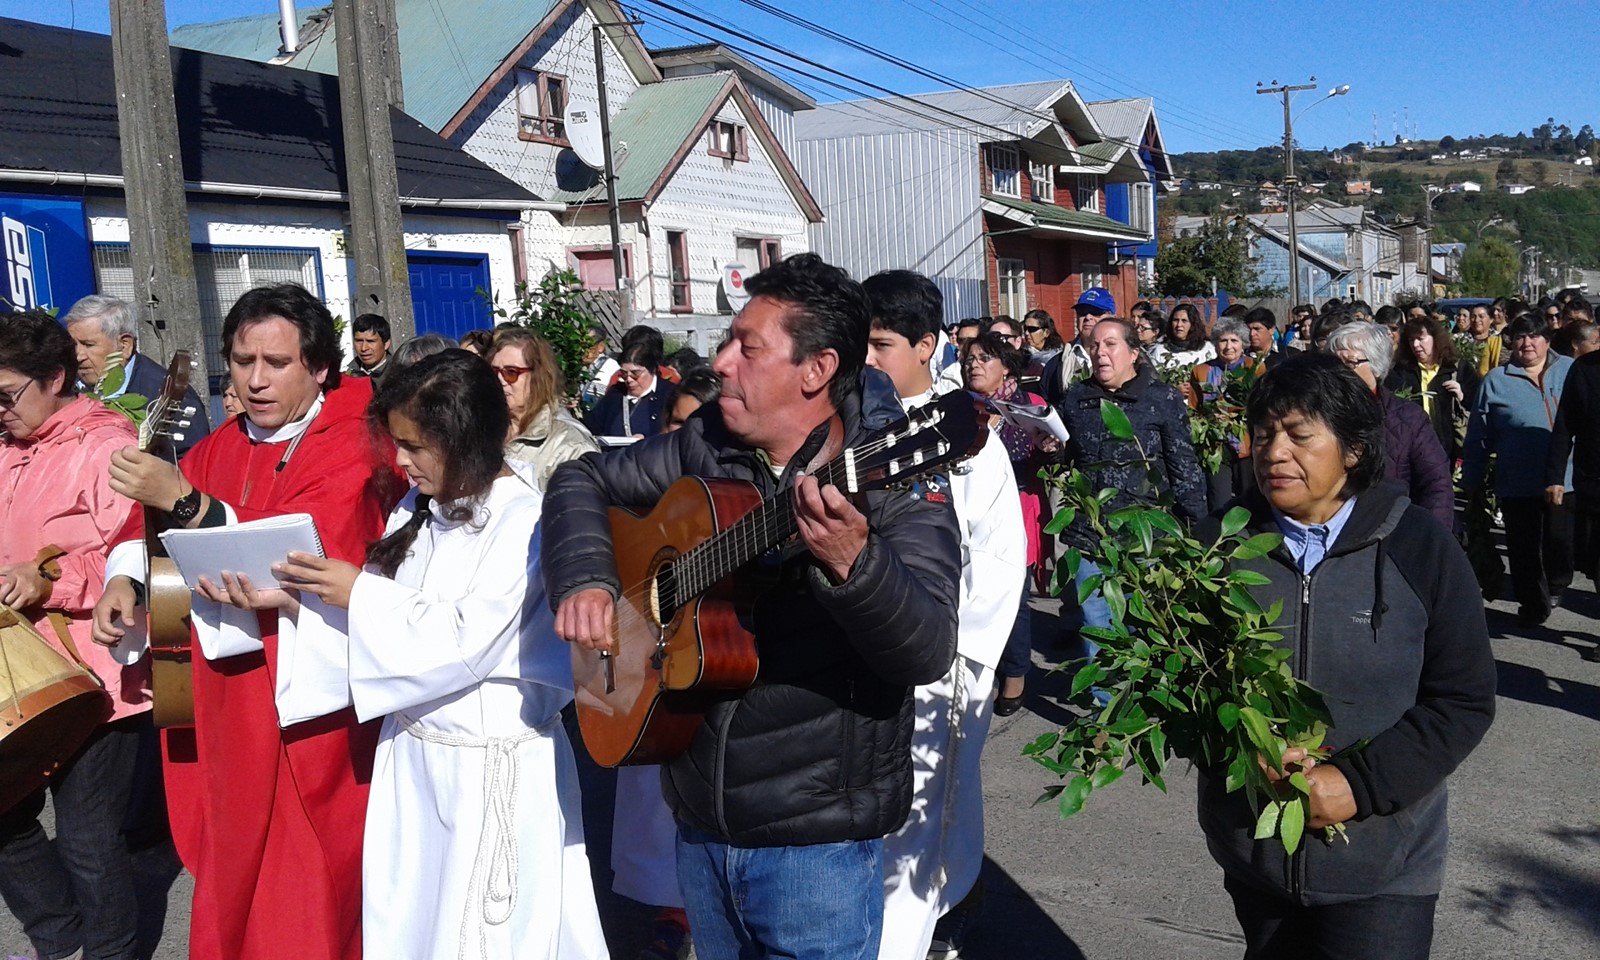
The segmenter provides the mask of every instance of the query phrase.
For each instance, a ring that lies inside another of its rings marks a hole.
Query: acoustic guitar
[[[603,655],[574,644],[572,654],[577,714],[584,744],[597,763],[608,767],[665,762],[686,751],[709,703],[752,686],[760,666],[749,619],[760,578],[741,573],[751,562],[797,534],[790,489],[763,498],[755,484],[737,480],[684,477],[673,484],[646,515],[615,507],[608,516],[622,592],[617,604],[612,650]],[[821,485],[831,484],[847,495],[911,483],[945,465],[975,455],[989,435],[972,395],[960,390],[914,411],[910,417],[868,437],[813,472]]]
[[[157,727],[193,725],[194,719],[190,634],[190,590],[159,540],[159,533],[172,525],[168,513],[148,507],[144,509],[144,534],[146,553],[145,587],[152,669],[152,718]],[[141,450],[170,459],[174,457],[173,444],[184,439],[179,430],[189,426],[196,410],[184,404],[192,363],[186,349],[175,352],[159,394],[146,407],[146,418],[140,426],[138,445]]]

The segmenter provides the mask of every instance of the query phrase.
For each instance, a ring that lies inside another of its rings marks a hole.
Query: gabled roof
[[[816,100],[780,78],[720,44],[708,43],[657,49],[649,51],[653,60],[665,76],[676,67],[703,66],[719,70],[731,70],[740,74],[747,84],[759,83],[774,92],[793,110],[810,110],[816,107]]]
[[[448,134],[466,108],[511,67],[574,3],[584,2],[604,20],[617,23],[629,18],[610,0],[395,0],[402,68],[403,97],[406,110],[430,128]],[[331,5],[301,11],[301,48],[291,56],[280,57],[279,19],[276,13],[179,27],[170,36],[175,45],[328,74],[337,74],[336,34]],[[659,74],[632,28],[619,27],[606,30],[641,83],[660,78]]]
[[[335,202],[346,190],[342,125],[337,78],[179,48],[171,49],[183,174],[191,189],[237,194],[266,190],[279,197],[293,192]],[[71,174],[80,183],[122,177],[117,98],[110,37],[0,18],[0,130],[0,181],[11,171]],[[391,110],[399,191],[404,204],[465,208],[488,206],[502,209],[540,205],[538,198],[400,111]]]
[[[761,143],[798,204],[812,222],[821,222],[822,212],[736,74],[726,72],[667,79],[639,87],[612,118],[611,127],[618,203],[653,201],[691,150],[704,145],[707,126],[730,97],[735,99],[743,113],[750,133]],[[551,197],[572,204],[605,203],[605,191],[597,175],[594,185],[580,190],[556,190]]]
[[[1054,80],[1029,83],[822,104],[816,110],[795,116],[796,136],[800,141],[874,135],[907,130],[963,130],[983,141],[1023,139],[1060,152],[1057,162],[1071,165],[1079,161],[1076,144],[1099,142],[1103,136],[1069,80]]]
[[[1108,139],[1132,145],[1142,145],[1149,140],[1152,161],[1159,179],[1172,179],[1175,173],[1165,149],[1164,139],[1160,130],[1154,102],[1151,98],[1128,98],[1088,102],[1087,107]]]
[[[1059,231],[1102,239],[1122,239],[1140,241],[1149,239],[1144,232],[1096,213],[1072,210],[1053,204],[1042,204],[985,193],[982,199],[985,211],[1025,225],[1039,228],[1044,231]]]

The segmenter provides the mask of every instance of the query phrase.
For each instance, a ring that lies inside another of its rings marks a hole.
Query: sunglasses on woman
[[[532,367],[508,365],[498,365],[491,367],[507,385],[514,385],[522,376],[531,372]]]

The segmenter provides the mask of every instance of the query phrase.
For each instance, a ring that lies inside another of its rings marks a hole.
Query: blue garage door
[[[412,252],[407,255],[409,277],[417,334],[436,333],[458,340],[466,331],[492,327],[489,305],[478,291],[489,291],[488,257],[481,254],[441,254]]]

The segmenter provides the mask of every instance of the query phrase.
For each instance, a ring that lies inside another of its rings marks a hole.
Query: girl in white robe
[[[449,351],[392,374],[369,413],[395,439],[398,463],[417,485],[392,514],[385,537],[369,550],[366,569],[294,553],[278,570],[281,582],[298,589],[304,605],[284,602],[296,625],[280,642],[279,711],[285,725],[350,703],[362,720],[383,717],[365,828],[363,863],[363,955],[370,960],[463,958],[588,960],[607,957],[584,843],[576,767],[559,712],[573,697],[568,649],[555,637],[540,575],[536,531],[542,500],[530,473],[519,473],[500,458],[508,420],[503,394],[488,364],[462,351]]]

